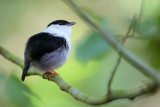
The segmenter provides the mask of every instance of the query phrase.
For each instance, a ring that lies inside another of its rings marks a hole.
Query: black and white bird
[[[54,75],[56,74],[59,75],[54,70],[62,66],[68,59],[70,54],[71,47],[71,43],[72,25],[76,24],[74,23],[76,22],[69,22],[65,20],[57,20],[52,22],[51,22],[43,32],[36,34],[30,37],[26,45],[25,53],[24,58],[25,56],[25,63],[22,76],[21,79],[23,82],[25,79],[25,75],[26,77],[27,72],[32,66],[44,72],[44,73],[43,77],[47,72],[52,72],[54,73],[50,75],[49,78]]]

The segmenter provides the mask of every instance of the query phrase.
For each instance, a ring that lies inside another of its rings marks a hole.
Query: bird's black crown
[[[51,25],[55,25],[53,24],[57,25],[55,24],[60,25],[67,25],[71,22],[69,22],[65,20],[58,20],[54,21],[49,24],[48,24],[47,28],[48,27]]]

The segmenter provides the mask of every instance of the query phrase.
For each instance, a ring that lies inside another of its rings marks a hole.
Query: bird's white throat
[[[72,33],[72,29],[71,26],[63,25],[52,25],[48,27],[44,32],[52,34],[55,36],[68,38],[69,37],[70,38]]]

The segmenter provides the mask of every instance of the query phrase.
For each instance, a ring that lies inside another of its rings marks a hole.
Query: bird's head
[[[66,35],[71,36],[72,31],[72,27],[71,29],[72,25],[77,24],[74,22],[69,22],[65,20],[57,20],[55,21],[54,21],[48,24],[47,29],[45,31],[49,33],[64,34],[68,34]]]
[[[55,26],[59,25],[60,26],[71,26],[75,24],[75,22],[69,22],[65,20],[57,20],[55,21],[54,21],[49,24],[48,24],[47,28],[48,27],[52,25]]]

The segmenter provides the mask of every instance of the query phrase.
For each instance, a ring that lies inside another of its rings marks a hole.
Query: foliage
[[[77,57],[82,61],[87,63],[88,61],[97,59],[102,58],[106,55],[107,52],[111,50],[111,47],[106,42],[98,33],[91,31],[84,37],[86,37],[84,41],[79,44],[79,46],[77,46],[76,53]]]

